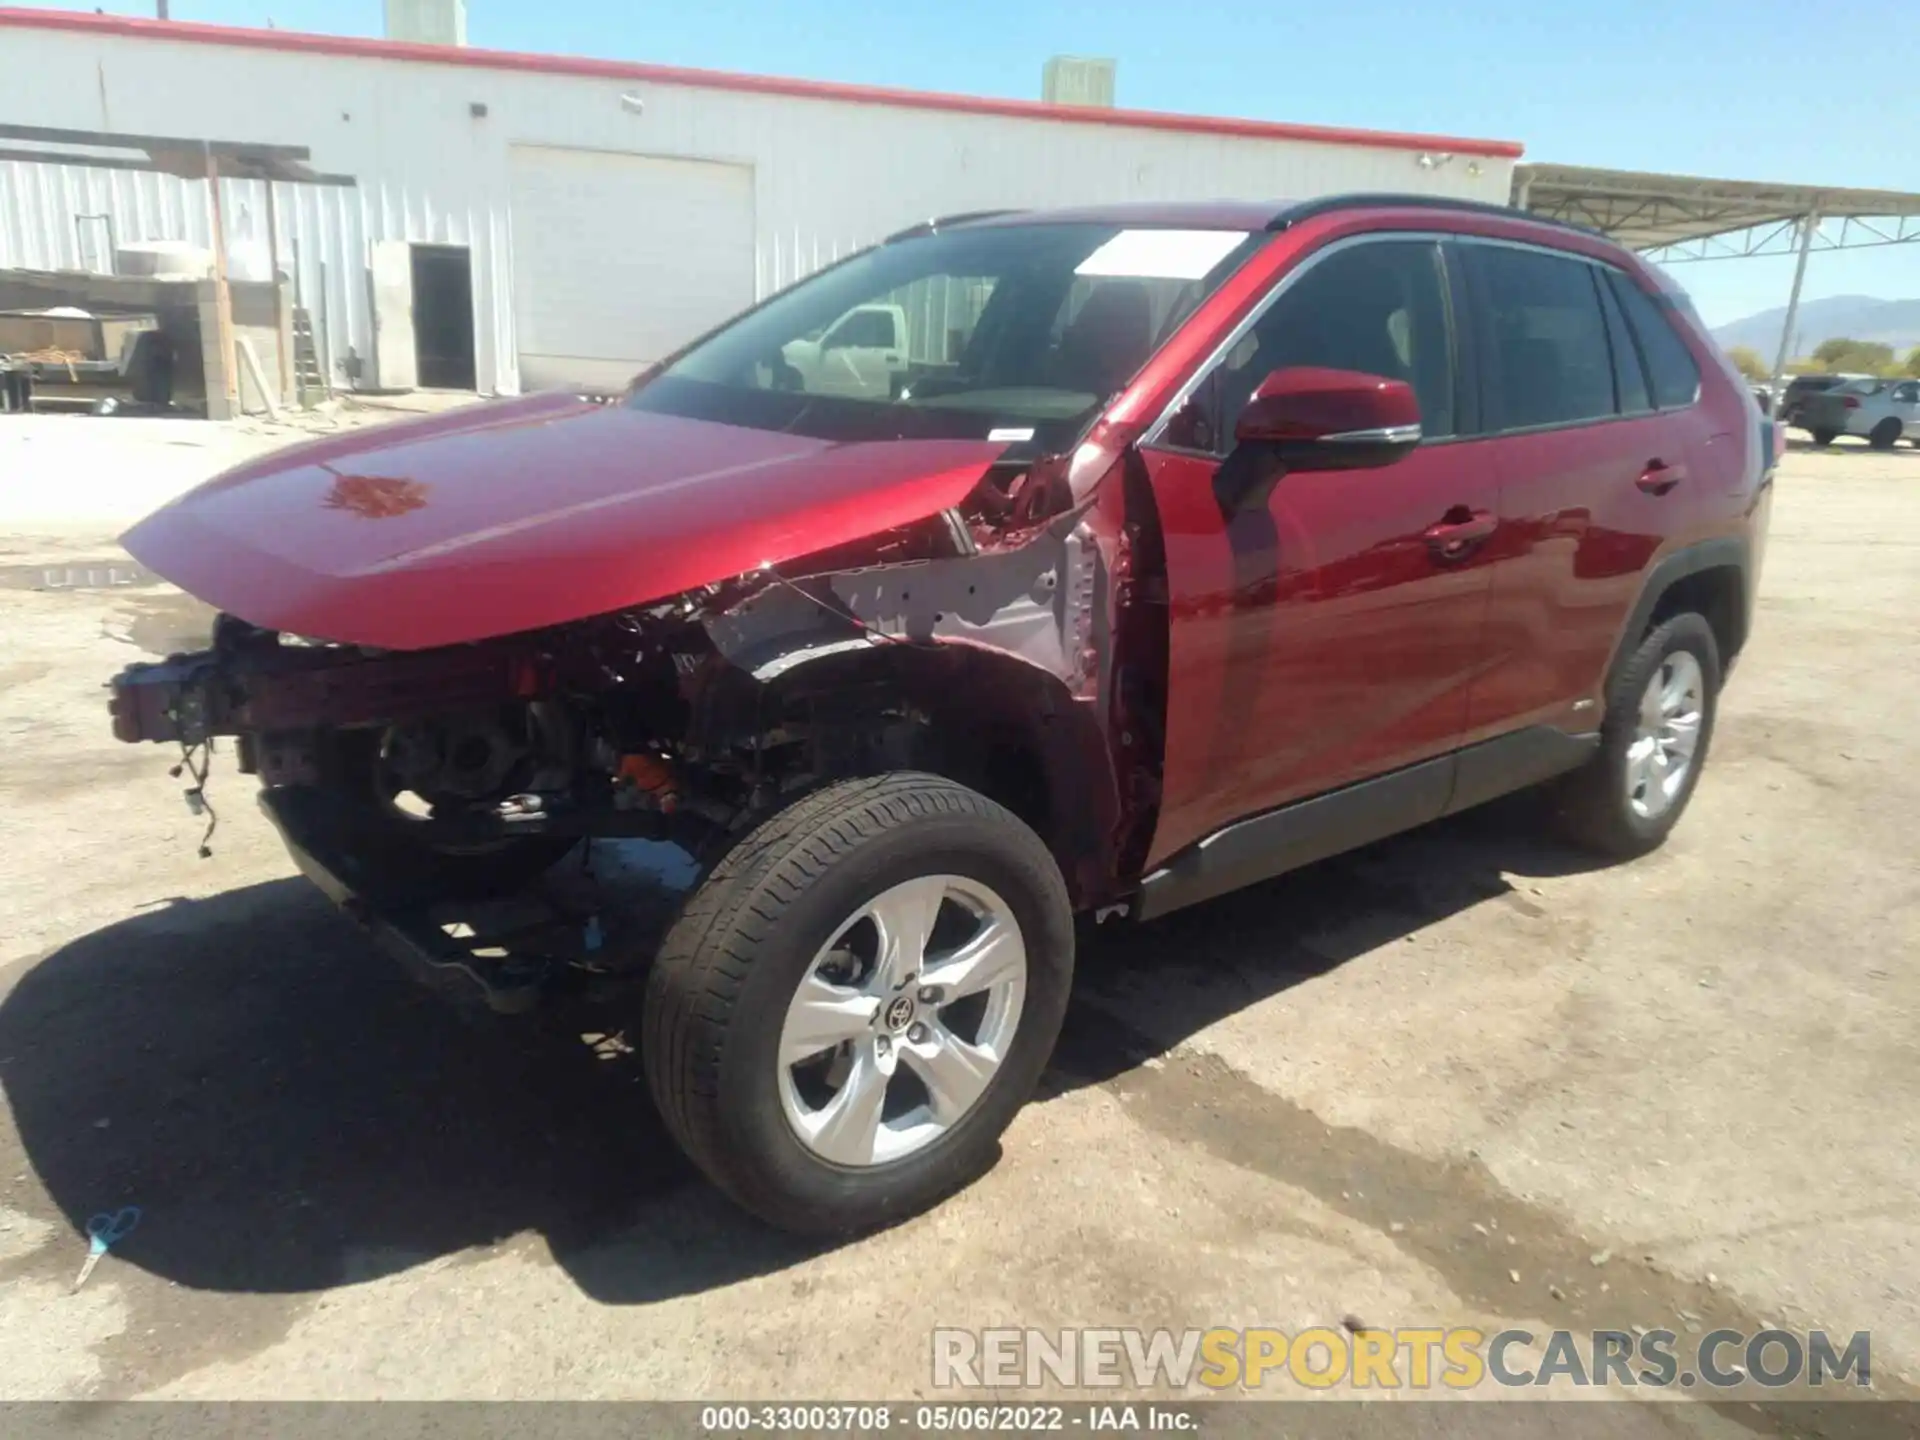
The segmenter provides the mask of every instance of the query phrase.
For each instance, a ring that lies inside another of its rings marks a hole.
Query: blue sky
[[[1729,177],[1920,190],[1920,27],[1892,4],[1831,14],[1808,0],[1521,0],[1349,0],[1261,4],[1256,0],[809,0],[541,0],[469,0],[469,41],[476,46],[574,54],[1035,99],[1044,58],[1060,52],[1116,57],[1119,103],[1131,107],[1521,140],[1530,159]],[[172,0],[173,18],[363,35],[381,33],[380,0]],[[1674,270],[1712,324],[1785,303],[1791,259],[1690,263]],[[1920,244],[1813,257],[1806,295],[1920,296]],[[69,7],[151,15],[152,4],[102,0]]]

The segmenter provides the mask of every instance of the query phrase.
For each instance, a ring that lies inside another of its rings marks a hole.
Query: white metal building
[[[597,61],[45,11],[0,10],[0,122],[309,147],[315,169],[356,177],[355,188],[278,187],[279,269],[292,275],[337,380],[352,355],[369,383],[433,383],[416,371],[408,286],[451,266],[463,273],[435,293],[471,296],[472,378],[479,389],[506,393],[553,384],[614,383],[721,318],[850,251],[927,217],[970,210],[1132,199],[1293,198],[1353,190],[1435,193],[1507,203],[1518,144],[1045,105]],[[210,244],[205,183],[163,175],[0,160],[0,268],[99,269],[116,245],[159,239]],[[233,264],[266,266],[265,181],[221,181]]]

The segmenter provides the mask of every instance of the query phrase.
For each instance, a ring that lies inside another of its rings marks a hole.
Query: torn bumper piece
[[[490,1010],[502,1014],[521,1014],[537,1006],[554,975],[554,961],[475,953],[476,944],[453,938],[426,903],[409,904],[405,898],[376,899],[377,882],[355,874],[351,854],[333,842],[335,806],[323,792],[302,787],[262,790],[260,806],[280,834],[299,870],[413,977],[430,988],[460,998],[481,1000]],[[477,944],[496,949],[500,937],[488,937]],[[563,921],[557,916],[551,924],[557,940]]]
[[[232,708],[222,687],[218,685],[219,661],[210,651],[128,666],[110,682],[109,709],[115,738],[123,743],[172,742],[193,746],[218,733],[231,733]]]

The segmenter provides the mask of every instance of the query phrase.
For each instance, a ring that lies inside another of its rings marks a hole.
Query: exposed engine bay
[[[997,796],[1047,837],[1071,883],[1092,901],[1142,819],[1152,776],[1117,776],[1106,736],[1115,711],[1114,585],[1129,569],[1129,537],[1094,506],[1026,527],[1020,542],[983,549],[973,528],[952,511],[862,544],[859,551],[749,573],[672,599],[550,629],[425,650],[393,651],[307,640],[220,616],[209,649],[129,668],[113,682],[112,717],[118,739],[180,744],[196,810],[204,804],[208,755],[217,739],[234,738],[241,772],[259,776],[264,806],[313,880],[365,920],[406,915],[449,897],[521,886],[577,845],[627,838],[671,843],[703,868],[757,820],[824,780],[913,768],[946,774]],[[457,962],[500,1009],[511,989],[468,956]],[[1158,727],[1127,720],[1127,744],[1146,754]],[[879,553],[883,562],[835,566]]]

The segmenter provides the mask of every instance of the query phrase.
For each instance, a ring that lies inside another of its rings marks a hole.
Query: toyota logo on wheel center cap
[[[909,997],[903,995],[895,998],[886,1008],[883,1016],[884,1022],[890,1030],[897,1032],[905,1029],[912,1020],[914,1013],[914,1003]]]

